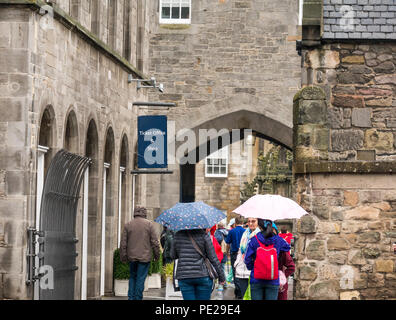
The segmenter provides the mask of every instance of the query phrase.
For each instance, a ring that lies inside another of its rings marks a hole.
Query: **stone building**
[[[149,47],[150,61],[149,72],[165,84],[166,92],[162,94],[152,91],[148,94],[151,100],[177,103],[177,107],[166,112],[168,119],[175,122],[175,130],[189,129],[198,136],[198,131],[204,129],[226,130],[239,129],[251,129],[256,137],[270,140],[292,149],[292,113],[290,101],[300,87],[301,77],[300,59],[295,49],[295,41],[300,38],[299,17],[299,1],[290,0],[274,1],[254,0],[238,1],[232,0],[210,1],[206,0],[196,1],[183,1],[190,10],[190,14],[187,19],[167,16],[166,5],[167,1],[158,2],[153,9],[153,20],[161,23],[153,24]],[[239,198],[240,181],[235,175],[223,182],[218,180],[212,184],[213,178],[203,178],[204,158],[199,158],[196,165],[170,165],[173,175],[151,177],[148,183],[154,192],[147,196],[147,203],[159,208],[158,212],[173,205],[185,197],[190,198],[195,194],[197,199],[206,199],[221,196],[218,194],[227,189],[228,197],[224,193],[221,197],[235,199]],[[231,202],[217,201],[218,206],[228,210],[239,205],[238,201]],[[235,168],[235,174],[240,175],[238,168]],[[177,143],[177,147],[182,144],[182,138]],[[149,113],[161,112],[156,110]],[[235,181],[231,187],[231,180]]]
[[[296,183],[296,199],[311,213],[299,221],[297,247],[296,299],[396,299],[396,276],[395,269],[396,257],[393,246],[396,241],[396,188],[394,176],[396,155],[395,104],[395,65],[396,61],[395,24],[396,7],[393,1],[308,0],[304,2],[304,12],[301,53],[303,62],[302,79],[303,89],[294,97],[294,172]]]
[[[41,190],[44,177],[53,156],[62,148],[93,159],[87,177],[88,193],[80,195],[89,203],[84,209],[81,200],[77,216],[78,253],[75,292],[75,299],[97,298],[113,291],[112,259],[114,250],[119,242],[120,226],[131,217],[132,195],[132,177],[129,173],[133,166],[133,152],[136,141],[136,110],[132,108],[132,101],[147,101],[147,90],[136,90],[136,84],[128,84],[128,75],[132,74],[134,78],[146,78],[145,73],[149,71],[148,57],[149,33],[149,1],[76,1],[60,0],[52,1],[52,8],[42,0],[32,1],[2,1],[0,5],[0,242],[0,299],[32,299],[35,295],[33,286],[25,284],[28,270],[26,264],[27,242],[27,228],[36,226],[39,220]],[[88,215],[88,225],[83,225],[83,211]],[[83,251],[84,240],[87,250]],[[102,224],[104,214],[106,223]],[[83,227],[88,231],[83,234]]]
[[[171,207],[181,199],[183,194],[183,177],[198,169],[171,164],[172,175],[132,176],[129,171],[136,168],[137,115],[164,114],[175,124],[175,130],[190,129],[196,134],[201,129],[250,129],[258,137],[265,138],[293,149],[292,130],[293,126],[292,99],[300,87],[300,59],[295,49],[295,42],[299,37],[299,2],[294,0],[269,1],[265,0],[208,0],[176,1],[66,0],[51,1],[51,6],[42,0],[10,1],[0,3],[0,218],[0,299],[31,299],[37,296],[34,286],[25,284],[28,271],[26,263],[28,227],[36,227],[39,219],[41,190],[46,172],[54,155],[61,149],[91,158],[92,162],[85,179],[86,192],[81,191],[81,199],[77,213],[76,236],[79,240],[74,299],[96,299],[113,292],[112,262],[113,252],[119,242],[120,228],[131,216],[134,205],[148,206],[150,218],[155,218],[163,209]],[[148,79],[154,77],[165,85],[165,93],[147,89],[138,90],[135,83],[127,83],[129,73],[135,78]],[[136,101],[176,102],[176,108],[160,110],[133,106]]]

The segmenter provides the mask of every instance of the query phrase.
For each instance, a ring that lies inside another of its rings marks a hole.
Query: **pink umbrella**
[[[246,202],[234,210],[233,212],[238,214],[244,217],[259,218],[273,221],[277,220],[286,219],[300,219],[303,215],[308,214],[305,210],[294,201],[288,198],[277,195],[271,195],[267,194],[265,195],[256,195],[247,200]]]

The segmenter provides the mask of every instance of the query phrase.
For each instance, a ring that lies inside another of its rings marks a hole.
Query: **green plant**
[[[113,264],[113,271],[114,279],[121,280],[125,280],[130,278],[130,268],[128,263],[125,263],[121,262],[120,257],[120,250],[116,249],[114,253]]]
[[[130,268],[129,263],[125,263],[121,262],[120,257],[120,253],[119,249],[116,249],[114,253],[114,259],[113,261],[114,265],[113,269],[114,279],[120,280],[129,279],[130,277]],[[154,259],[151,260],[148,274],[151,275],[154,273],[161,273],[162,267],[162,252],[158,261],[154,261]]]
[[[150,263],[149,271],[148,274],[151,275],[155,273],[161,273],[162,265],[162,253],[160,253],[160,255],[159,260],[155,261],[154,260],[153,256]]]
[[[170,263],[169,263],[162,267],[162,273],[166,279],[173,279],[173,274],[174,262]]]

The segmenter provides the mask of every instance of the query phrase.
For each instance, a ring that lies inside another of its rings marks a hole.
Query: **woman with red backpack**
[[[277,233],[277,227],[272,221],[268,220],[258,219],[258,225],[261,231],[254,237],[250,241],[245,256],[244,260],[247,267],[251,271],[250,282],[252,300],[277,300],[280,284],[279,262],[278,259],[282,252],[288,252],[290,249],[290,245],[282,238]]]

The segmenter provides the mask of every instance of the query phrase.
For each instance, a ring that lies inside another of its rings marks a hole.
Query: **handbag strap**
[[[191,241],[193,245],[196,250],[204,259],[206,258],[203,254],[201,250],[197,244],[196,242],[191,235],[192,234],[188,234]]]

